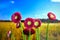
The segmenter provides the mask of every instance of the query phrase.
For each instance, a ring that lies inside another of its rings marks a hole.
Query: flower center
[[[17,17],[19,16],[15,16],[15,19],[19,18]]]
[[[37,22],[35,22],[34,25],[37,26],[40,24]]]
[[[29,22],[26,24],[31,25],[31,21],[27,21]]]
[[[54,18],[54,15],[50,14],[52,15],[49,17]]]

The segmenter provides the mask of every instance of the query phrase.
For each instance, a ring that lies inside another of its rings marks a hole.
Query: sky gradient
[[[60,1],[59,0],[55,1],[57,0],[0,0],[0,20],[11,20],[11,15],[15,12],[20,12],[22,16],[22,20],[24,20],[29,17],[34,18],[47,19],[48,18],[47,15],[48,12],[53,12],[56,16],[57,19],[60,20]]]

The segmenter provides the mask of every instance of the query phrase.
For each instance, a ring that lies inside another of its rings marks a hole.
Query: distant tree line
[[[40,19],[42,22],[47,23],[49,20],[51,24],[52,23],[59,23],[60,21],[60,20],[56,20],[58,19],[54,20],[44,19]],[[13,22],[10,20],[0,20],[0,22]],[[21,20],[21,22],[24,22],[24,20]]]

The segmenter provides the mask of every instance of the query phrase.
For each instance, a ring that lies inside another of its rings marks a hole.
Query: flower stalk
[[[49,24],[50,20],[48,20],[48,22],[46,30],[46,40],[48,40],[48,32]]]

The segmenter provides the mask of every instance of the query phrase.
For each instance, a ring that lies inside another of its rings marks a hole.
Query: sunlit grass
[[[7,35],[7,32],[8,30],[12,30],[13,35],[14,34],[14,36],[16,38],[16,40],[19,40],[22,39],[22,35],[21,34],[22,34],[22,32],[20,28],[16,28],[16,24],[12,22],[0,22],[0,36],[1,36],[1,40],[7,40],[7,36],[6,35]],[[60,23],[51,23],[49,24],[49,40],[60,40]],[[46,34],[46,27],[47,27],[47,23],[42,23],[41,27],[38,28],[40,29],[40,33],[41,35],[40,36],[41,36],[41,39],[43,38],[44,40],[46,36],[45,34]],[[37,36],[34,34],[32,35],[32,39],[35,40],[35,36]],[[22,23],[23,26],[25,25]],[[42,36],[44,36],[42,37]],[[55,33],[55,34],[54,33]],[[1,35],[2,35],[2,36]]]

